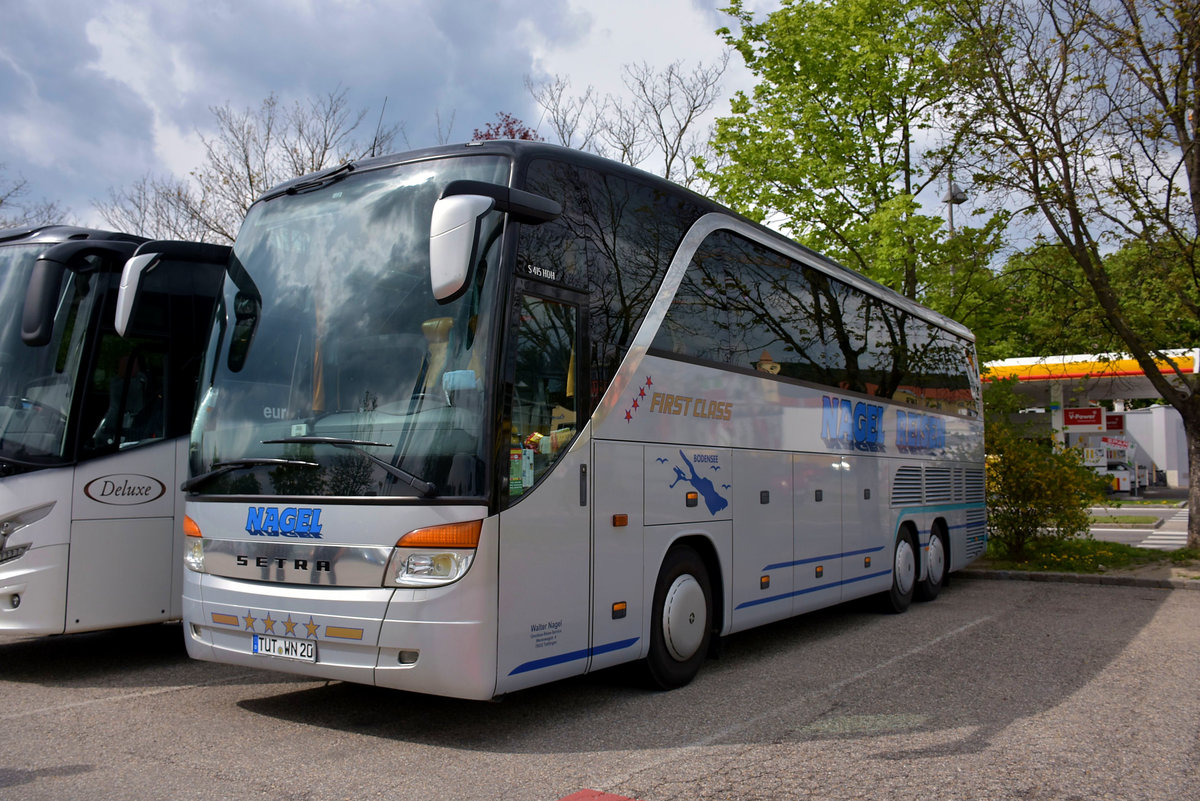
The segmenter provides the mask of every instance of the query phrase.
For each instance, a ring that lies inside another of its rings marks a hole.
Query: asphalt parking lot
[[[1197,799],[1200,791],[1200,591],[957,578],[938,600],[890,617],[859,601],[728,638],[720,659],[708,662],[695,683],[671,693],[651,692],[639,684],[636,671],[617,669],[525,691],[494,703],[462,702],[188,661],[176,625],[55,638],[0,640],[0,724],[6,734],[0,764],[0,798],[7,799],[559,799],[586,789],[650,801],[705,798],[1074,799]]]

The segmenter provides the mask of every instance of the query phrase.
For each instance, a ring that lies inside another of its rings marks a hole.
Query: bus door
[[[837,603],[841,598],[843,537],[842,512],[843,475],[849,464],[841,454],[797,455],[793,457],[795,534],[793,579],[795,595],[792,610],[796,614]]]
[[[842,480],[844,489],[842,502],[843,536],[843,599],[867,595],[890,587],[892,532],[885,529],[883,510],[885,462],[882,458],[870,456],[845,456],[843,460]]]
[[[118,302],[115,286],[105,301],[82,380],[78,434],[80,461],[75,470],[66,603],[66,632],[81,631],[181,618],[182,612],[182,494],[177,487],[186,475],[187,433],[192,417],[201,351],[211,321],[215,296],[221,284],[228,247],[178,242],[183,254],[168,254],[169,243],[147,243],[163,255],[157,268],[143,275],[136,291],[138,300],[122,336],[113,326]]]
[[[585,672],[589,661],[590,525],[590,450],[577,436],[590,411],[586,367],[586,295],[521,280],[507,333],[505,380],[507,395],[502,402],[506,464],[500,467],[499,565],[497,694]]]
[[[640,443],[596,441],[593,446],[595,473],[592,566],[592,670],[628,661],[642,653],[648,632],[643,631],[643,624],[647,617],[643,601],[647,581],[644,564],[644,458],[645,447]]]
[[[181,615],[180,602],[181,584],[174,581],[183,557],[175,543],[177,488],[187,443],[176,438],[145,441],[138,447],[81,463],[76,467],[66,604],[66,632],[81,631],[177,618]]]
[[[738,450],[733,452],[733,475],[738,478],[733,489],[735,514],[733,535],[734,559],[732,588],[733,630],[737,631],[789,616],[792,610],[794,572],[795,523],[792,456],[785,452]]]

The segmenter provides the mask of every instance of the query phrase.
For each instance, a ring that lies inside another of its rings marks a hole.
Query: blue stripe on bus
[[[890,569],[874,573],[808,588],[774,596],[752,600],[738,605],[735,609],[741,609],[763,604],[775,602],[818,591],[839,587],[857,582],[890,575],[892,571]]]
[[[899,512],[896,523],[897,532],[904,518],[911,515],[930,514],[952,511],[986,511],[986,502],[965,502],[963,503],[950,503],[925,506],[903,508]],[[963,524],[948,526],[948,530],[986,526],[986,520],[982,521],[969,521]],[[931,530],[917,530],[920,548],[926,548]]]
[[[766,571],[830,560],[835,559],[840,559],[849,557],[877,552],[883,550],[884,546],[864,549],[841,553],[802,559],[795,561],[776,563],[765,566],[762,570]]]
[[[986,506],[985,502],[964,502],[958,503],[935,504],[926,506],[905,507],[899,510],[900,517],[912,514],[918,514],[949,511],[968,510],[984,510]]]
[[[639,641],[639,637],[632,638],[605,644],[528,662],[518,666],[509,673],[510,676],[554,666],[630,647]]]

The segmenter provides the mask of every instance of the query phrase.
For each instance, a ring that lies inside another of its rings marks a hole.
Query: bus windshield
[[[22,316],[28,284],[38,255],[47,248],[45,243],[0,246],[0,306],[4,319],[0,326],[0,455],[6,472],[58,463],[66,458],[67,426],[77,376],[84,354],[83,342],[98,294],[94,275],[67,270],[57,306],[51,340],[47,345],[34,347],[24,344],[21,335]]]
[[[510,165],[506,157],[476,156],[414,162],[367,171],[346,171],[324,182],[260,201],[250,211],[235,243],[202,372],[200,401],[192,437],[190,491],[203,494],[248,494],[302,496],[480,497],[485,495],[489,358],[488,332],[492,330],[503,216],[495,211],[484,220],[482,257],[465,291],[449,303],[436,302],[430,288],[429,233],[433,203],[450,180],[467,179],[508,185]]]

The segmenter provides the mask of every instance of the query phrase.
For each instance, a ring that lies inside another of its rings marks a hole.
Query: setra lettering
[[[289,559],[280,557],[273,557],[255,556],[253,560],[253,566],[257,568],[267,568],[290,569],[306,571],[319,572],[331,572],[331,562],[327,560]],[[235,556],[236,566],[247,567],[251,566],[251,556],[239,554]]]

